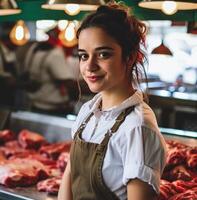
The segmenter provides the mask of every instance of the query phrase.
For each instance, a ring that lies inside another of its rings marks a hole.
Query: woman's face
[[[79,42],[78,40],[79,49],[78,49],[80,69],[82,75],[84,79],[87,83],[91,91],[96,93],[99,92],[114,92],[119,90],[125,86],[123,85],[128,85],[128,81],[126,77],[127,72],[127,68],[125,63],[122,58],[122,49],[116,41],[100,28],[92,27],[82,30],[79,36]]]

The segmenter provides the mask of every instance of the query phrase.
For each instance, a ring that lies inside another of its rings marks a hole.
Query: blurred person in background
[[[10,25],[8,26],[7,24],[7,29],[4,29],[4,31],[1,31],[0,40],[0,106],[4,107],[13,108],[14,106],[15,101],[16,81],[16,76],[15,61],[16,59],[15,54],[14,52],[16,47],[11,42],[9,38],[9,34],[6,32],[10,30]],[[4,28],[3,24],[2,26],[2,30]]]
[[[48,41],[40,42],[31,42],[23,46],[18,48],[16,53],[17,59],[17,66],[19,77],[19,82],[21,82],[21,88],[23,88],[27,96],[25,106],[26,104],[26,109],[30,109],[31,111],[49,114],[54,115],[60,115],[62,116],[74,112],[74,104],[77,100],[79,95],[77,81],[76,82],[77,75],[69,68],[73,68],[67,62],[64,51],[58,38],[58,29],[56,28],[47,32],[49,37]],[[19,105],[21,100],[19,94],[18,103]]]

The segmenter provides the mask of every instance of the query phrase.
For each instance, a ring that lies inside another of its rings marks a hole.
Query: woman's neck
[[[108,92],[101,92],[102,100],[102,107],[101,105],[102,110],[105,110],[115,106],[119,105],[125,100],[131,96],[131,95],[135,93],[135,90],[131,87],[127,88],[121,89],[115,92],[116,91],[110,92],[112,93]]]

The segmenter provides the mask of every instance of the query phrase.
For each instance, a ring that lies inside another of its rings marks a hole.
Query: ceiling
[[[16,0],[20,9],[22,9],[22,13],[21,14],[6,16],[0,16],[0,21],[15,21],[21,19],[25,20],[26,21],[32,21],[48,19],[58,20],[63,19],[68,19],[70,20],[75,19],[79,20],[83,18],[84,14],[86,14],[85,12],[81,12],[81,13],[73,17],[72,17],[68,15],[63,11],[58,11],[42,9],[41,5],[47,1],[45,0]],[[197,10],[193,11],[180,11],[171,16],[168,16],[164,14],[160,11],[141,8],[139,8],[137,4],[141,0],[121,0],[123,1],[129,6],[131,6],[135,15],[140,19],[143,20],[163,20],[184,21],[197,21]]]

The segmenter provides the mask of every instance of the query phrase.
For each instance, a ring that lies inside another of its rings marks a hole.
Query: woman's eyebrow
[[[78,49],[78,53],[81,52],[86,52],[86,51],[82,49]]]
[[[97,47],[95,50],[95,51],[106,50],[114,51],[114,49],[110,47],[106,46],[100,46],[102,47]],[[78,49],[78,53],[81,52],[87,52],[83,49]]]
[[[94,50],[98,51],[103,50],[107,50],[114,51],[114,49],[110,47],[106,46],[100,46],[102,47],[98,47]]]

